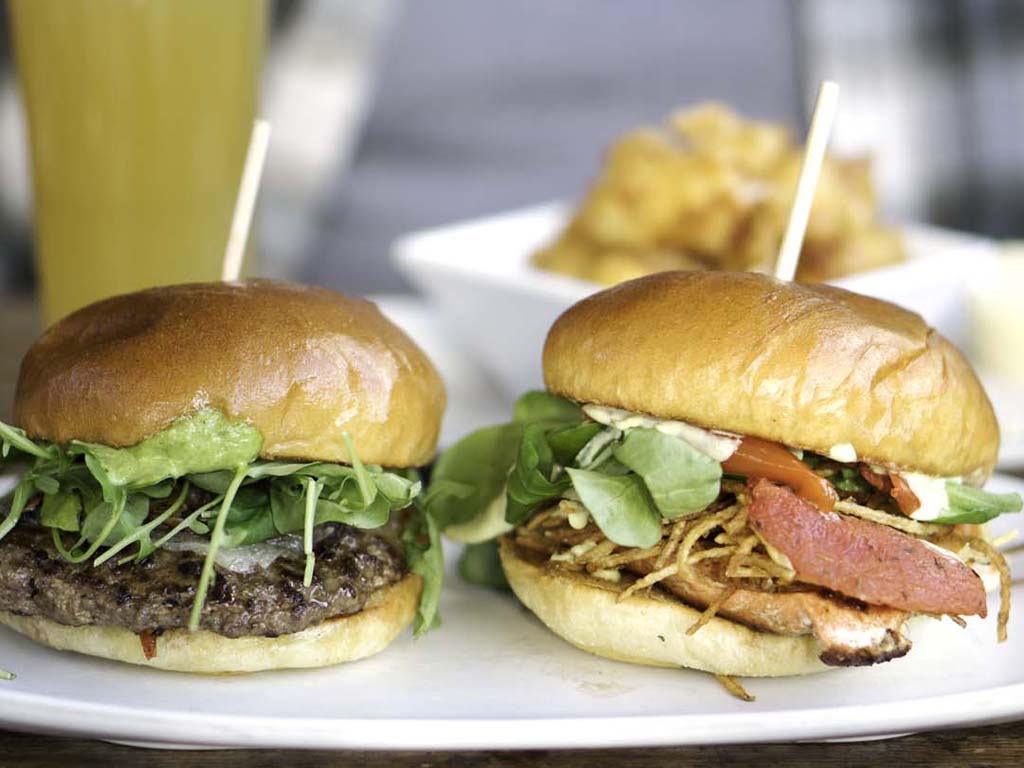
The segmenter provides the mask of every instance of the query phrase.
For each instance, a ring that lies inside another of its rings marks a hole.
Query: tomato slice
[[[743,437],[737,451],[722,464],[724,472],[754,478],[763,478],[789,486],[800,496],[822,511],[831,511],[838,500],[838,496],[833,486],[825,479],[816,474],[806,465],[780,444],[752,437]]]

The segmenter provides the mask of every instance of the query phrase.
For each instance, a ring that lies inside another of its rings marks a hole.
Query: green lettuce
[[[505,590],[511,589],[500,563],[497,540],[492,539],[487,541],[467,545],[464,549],[459,562],[459,574],[467,582],[496,589]]]
[[[582,502],[604,534],[613,541],[623,546],[647,548],[656,544],[661,538],[661,517],[645,488],[642,480],[637,475],[606,475],[595,471],[569,468],[567,471]]]
[[[652,429],[637,428],[629,431],[621,443],[614,450],[615,458],[642,478],[656,507],[665,518],[674,518],[694,514],[704,509],[719,496],[722,473],[721,464],[683,441]]]
[[[989,521],[1002,514],[1020,512],[1024,503],[1019,493],[996,494],[949,480],[946,485],[949,508],[947,513],[929,522],[952,524],[981,524]]]
[[[424,498],[424,507],[430,511],[441,528],[467,522],[488,506],[493,500],[505,492],[506,479],[518,453],[518,443],[522,433],[521,425],[513,423],[483,428],[466,436],[443,453],[436,461],[431,476],[431,481]]]
[[[196,627],[210,582],[216,549],[253,544],[285,534],[302,534],[307,558],[305,580],[308,585],[313,572],[312,529],[332,521],[370,530],[384,526],[395,511],[408,510],[410,523],[404,543],[410,568],[423,577],[425,583],[416,629],[419,633],[434,623],[444,568],[436,524],[429,513],[415,506],[421,494],[421,482],[414,471],[390,471],[354,460],[351,466],[331,463],[257,460],[263,437],[252,425],[230,421],[217,411],[205,410],[176,421],[167,429],[128,449],[81,442],[65,446],[30,439],[23,430],[0,423],[0,457],[29,463],[12,493],[7,514],[0,524],[0,539],[16,525],[32,498],[40,496],[39,523],[50,529],[57,550],[72,563],[91,560],[97,566],[120,555],[119,563],[141,560],[186,530],[211,538],[193,609],[192,625]],[[179,513],[191,487],[212,494],[212,499],[180,520]],[[349,456],[357,456],[349,440]]]
[[[651,546],[661,538],[661,520],[697,513],[719,496],[722,466],[682,441],[647,428],[621,431],[588,420],[578,405],[545,392],[529,392],[516,402],[513,422],[479,430],[462,439],[440,457],[426,495],[427,504],[443,528],[483,518],[491,503],[505,489],[505,519],[509,525],[520,526],[537,512],[566,497],[579,498],[608,539],[625,546]],[[467,581],[495,585],[496,548],[487,542],[465,548],[459,571]]]

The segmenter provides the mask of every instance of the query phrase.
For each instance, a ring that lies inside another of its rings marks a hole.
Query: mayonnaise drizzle
[[[921,506],[911,515],[912,519],[925,522],[939,518],[948,512],[949,502],[946,485],[949,480],[959,482],[960,478],[944,478],[909,472],[901,472],[900,474],[919,501]]]
[[[653,429],[682,440],[692,447],[719,462],[723,462],[733,455],[738,448],[742,438],[732,433],[708,430],[681,421],[661,419],[616,408],[591,404],[583,405],[583,412],[596,422],[622,430],[637,428]]]

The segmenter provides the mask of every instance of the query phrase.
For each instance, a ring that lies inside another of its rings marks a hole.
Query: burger
[[[421,485],[416,468],[433,459],[445,398],[442,382],[425,354],[369,302],[313,287],[261,280],[163,287],[111,298],[81,309],[48,329],[28,352],[21,366],[13,409],[14,426],[0,424],[3,457],[22,471],[5,502],[0,530],[0,622],[49,647],[187,673],[225,673],[326,665],[365,657],[383,649],[411,622],[420,633],[434,622],[441,579],[441,553],[436,529],[418,502]]]
[[[464,577],[494,585],[506,581],[520,601],[561,638],[593,654],[641,664],[697,669],[723,676],[781,676],[883,662],[909,653],[908,620],[921,615],[955,620],[987,614],[985,577],[1002,577],[999,637],[1005,637],[1010,578],[1004,559],[978,526],[998,515],[1021,510],[1021,496],[981,490],[996,462],[999,429],[986,393],[961,353],[915,314],[885,302],[827,286],[792,284],[754,273],[672,272],[640,278],[593,295],[568,309],[552,326],[542,354],[546,392],[530,392],[517,402],[514,421],[470,434],[439,458],[428,495],[429,505],[450,537],[468,544],[460,567]]]

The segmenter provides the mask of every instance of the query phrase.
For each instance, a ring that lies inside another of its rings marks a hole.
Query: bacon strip
[[[799,581],[817,585],[865,602],[912,612],[986,616],[986,597],[982,581],[969,567],[951,554],[935,546],[883,525],[834,513],[822,513],[788,489],[761,479],[751,483],[753,499],[748,514],[750,525],[769,543],[789,558]]]

